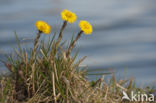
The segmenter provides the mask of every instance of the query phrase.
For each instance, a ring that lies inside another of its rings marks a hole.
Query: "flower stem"
[[[80,31],[77,35],[77,37],[75,39],[70,45],[66,54],[66,55],[68,58],[70,54],[75,45],[77,41],[81,36],[81,35],[83,32],[84,31]]]
[[[38,32],[34,41],[35,41],[34,44],[34,51],[35,53],[38,46],[38,43],[40,36],[42,32],[40,31],[38,31]]]
[[[62,39],[62,34],[67,24],[67,20],[66,22],[65,20],[62,26],[57,40],[57,45]]]

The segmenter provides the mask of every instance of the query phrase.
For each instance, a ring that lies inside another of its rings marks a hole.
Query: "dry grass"
[[[136,91],[140,91],[148,93],[154,92],[154,89],[146,88],[142,89],[140,88],[136,88],[133,79],[127,80],[117,80],[113,75],[109,82],[105,82],[104,75],[96,81],[89,81],[86,77],[87,70],[80,68],[80,65],[85,58],[85,57],[76,62],[77,52],[75,55],[71,56],[72,49],[74,48],[76,41],[72,40],[70,46],[65,49],[61,48],[65,43],[61,43],[62,35],[60,39],[60,35],[56,40],[55,38],[56,32],[51,39],[47,42],[38,42],[39,38],[37,36],[34,44],[34,48],[28,49],[22,49],[17,38],[19,48],[15,50],[16,55],[11,56],[7,56],[8,61],[4,63],[10,72],[9,75],[1,76],[0,81],[0,103],[121,103],[122,91],[126,91],[128,94],[131,90]],[[123,103],[129,103],[127,100]],[[60,31],[61,34],[64,31]]]

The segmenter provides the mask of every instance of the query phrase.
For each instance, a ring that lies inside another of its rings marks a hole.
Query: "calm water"
[[[65,8],[73,11],[77,13],[79,19],[85,19],[89,21],[93,24],[94,28],[94,33],[90,36],[85,36],[84,34],[78,43],[78,47],[80,51],[80,57],[85,56],[89,57],[84,61],[83,65],[88,65],[89,68],[94,69],[106,69],[113,68],[119,78],[127,77],[134,77],[138,83],[138,85],[147,84],[156,84],[156,5],[156,0],[92,0],[30,0],[0,0],[0,58],[2,59],[4,54],[11,53],[16,44],[13,31],[14,33],[15,29],[21,40],[26,38],[27,44],[22,44],[25,46],[32,44],[32,40],[35,36],[36,30],[34,24],[36,20],[45,20],[51,24],[54,30],[58,31],[62,23],[60,16],[60,11]],[[69,25],[64,35],[65,39],[70,39],[73,33],[78,32],[79,30],[76,22],[75,24]],[[0,70],[2,71],[6,70],[2,64],[0,64]]]

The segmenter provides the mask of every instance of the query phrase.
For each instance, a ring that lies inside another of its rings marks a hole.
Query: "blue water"
[[[36,31],[34,24],[36,20],[44,20],[51,24],[53,29],[52,31],[58,31],[62,23],[60,16],[60,11],[64,9],[69,9],[76,13],[78,17],[78,21],[84,19],[90,21],[94,27],[94,31],[92,35],[88,36],[83,35],[81,39],[78,42],[79,53],[79,57],[88,56],[82,65],[88,65],[88,68],[93,69],[107,69],[112,68],[118,78],[127,78],[132,77],[136,79],[138,85],[142,85],[149,84],[156,85],[156,5],[156,0],[0,0],[0,58],[3,59],[5,54],[12,53],[13,50],[12,47],[16,47],[16,44],[14,36],[15,29],[20,38],[22,42],[28,41],[22,45],[26,47],[32,44],[32,39],[35,37]],[[77,22],[73,24],[68,26],[64,35],[64,38],[69,40],[73,34],[79,32]],[[0,64],[0,70],[4,71],[6,70],[3,64]]]

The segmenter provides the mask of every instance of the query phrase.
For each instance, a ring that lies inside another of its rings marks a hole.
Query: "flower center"
[[[85,24],[83,25],[85,29],[89,29],[89,25]]]
[[[72,14],[70,13],[66,13],[65,15],[70,18],[72,17]]]

